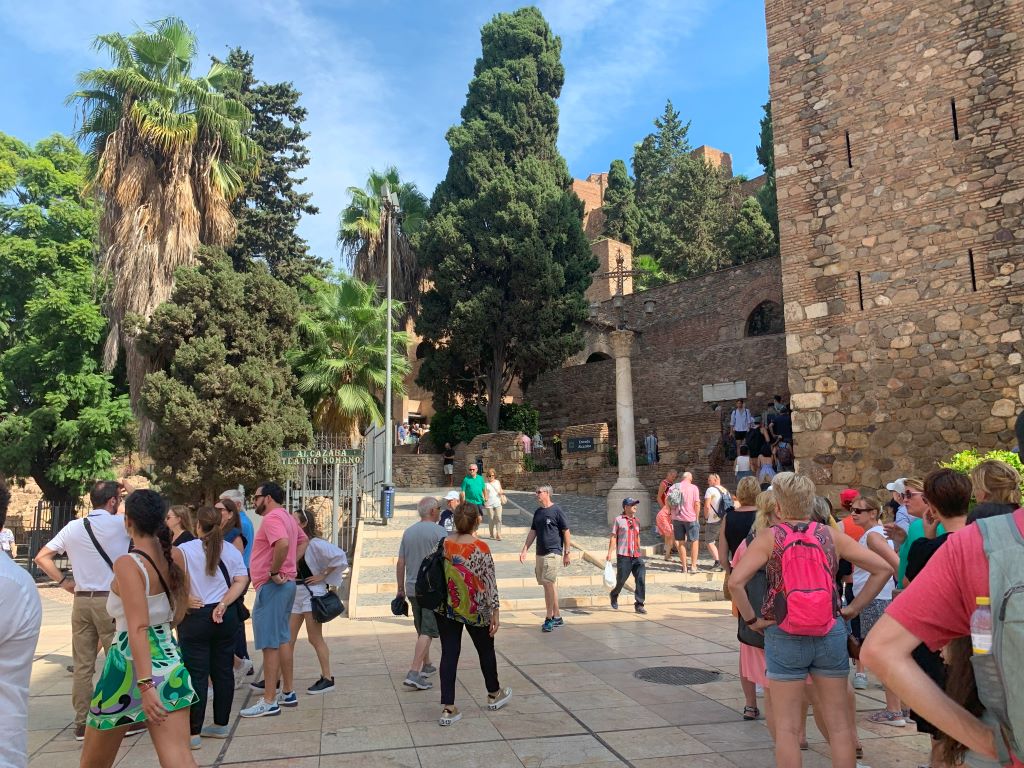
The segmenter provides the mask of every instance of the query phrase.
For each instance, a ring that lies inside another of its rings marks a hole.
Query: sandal
[[[857,746],[856,749],[856,757],[858,760],[863,759],[864,755],[864,751],[862,746]]]
[[[799,746],[801,751],[805,751],[809,750],[809,746],[808,741],[805,740],[801,741]]]
[[[458,721],[461,720],[462,716],[456,706],[449,707],[445,706],[442,711],[442,714],[438,721],[440,726],[449,726]]]
[[[749,721],[756,720],[760,714],[759,709],[755,706],[745,706],[743,710],[743,719]]]

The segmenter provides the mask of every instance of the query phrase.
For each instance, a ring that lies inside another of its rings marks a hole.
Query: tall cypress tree
[[[498,15],[482,28],[482,53],[475,66],[460,124],[446,134],[451,151],[447,175],[435,191],[419,254],[433,286],[423,297],[416,327],[429,345],[418,381],[435,392],[435,404],[445,408],[457,394],[486,406],[489,429],[497,430],[501,399],[516,378],[526,384],[540,372],[557,366],[583,345],[578,325],[586,316],[584,293],[597,266],[582,229],[582,203],[570,190],[571,180],[566,163],[557,150],[558,110],[556,103],[564,81],[560,39],[554,35],[539,10],[529,7]]]
[[[605,215],[604,234],[609,237],[633,246],[636,242],[640,223],[639,209],[636,204],[633,180],[629,176],[624,161],[617,159],[612,161],[609,171],[608,187],[605,193],[603,210]]]
[[[772,228],[777,241],[779,236],[779,226],[775,171],[773,135],[771,101],[763,105],[764,115],[760,122],[760,139],[759,144],[756,148],[757,159],[764,169],[765,173],[765,184],[757,193],[757,199],[765,216]]]
[[[328,264],[310,253],[307,242],[295,231],[301,216],[318,214],[318,208],[311,204],[311,195],[298,189],[306,179],[294,175],[309,163],[309,154],[304,142],[310,135],[301,128],[308,112],[299,103],[301,95],[289,81],[273,84],[257,81],[253,75],[253,55],[238,47],[229,52],[226,63],[243,74],[237,93],[231,93],[249,109],[253,117],[249,135],[264,152],[260,175],[248,183],[244,192],[232,202],[231,210],[238,223],[236,242],[228,250],[236,269],[245,269],[255,261],[265,262],[272,274],[288,284],[295,285],[307,274],[324,275]]]

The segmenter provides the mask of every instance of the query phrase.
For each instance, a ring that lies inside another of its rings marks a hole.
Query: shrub
[[[469,443],[474,437],[488,432],[486,416],[481,408],[473,404],[467,404],[436,412],[431,421],[429,434],[432,441],[438,449],[443,449],[444,443],[449,442],[454,446],[460,443]],[[537,432],[540,413],[529,405],[511,403],[501,405],[499,420],[499,429],[510,431],[521,431],[531,436]]]
[[[969,449],[957,453],[945,462],[940,463],[940,467],[952,469],[965,475],[969,475],[977,465],[987,460],[1000,460],[1013,467],[1024,477],[1024,466],[1018,454],[1011,451],[994,450],[982,455],[978,453],[976,449]],[[1020,490],[1024,493],[1024,479]]]

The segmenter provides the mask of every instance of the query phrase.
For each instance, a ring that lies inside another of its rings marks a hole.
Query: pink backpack
[[[826,553],[815,534],[818,522],[795,524],[779,523],[776,527],[776,546],[779,550],[782,583],[774,598],[774,609],[778,628],[789,634],[816,637],[826,636],[833,626],[837,610],[837,595],[834,583],[834,576]]]

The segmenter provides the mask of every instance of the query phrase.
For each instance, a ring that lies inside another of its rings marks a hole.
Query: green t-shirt
[[[481,505],[484,503],[484,490],[485,482],[483,477],[478,474],[475,477],[465,476],[460,487],[465,497],[465,501],[471,503]]]
[[[897,584],[898,588],[903,588],[903,582],[907,566],[907,562],[911,547],[916,540],[924,537],[924,530],[922,518],[912,518],[910,526],[908,530],[906,539],[899,549],[899,568],[897,576]],[[946,532],[943,526],[940,524],[937,530],[937,536],[942,535]]]

